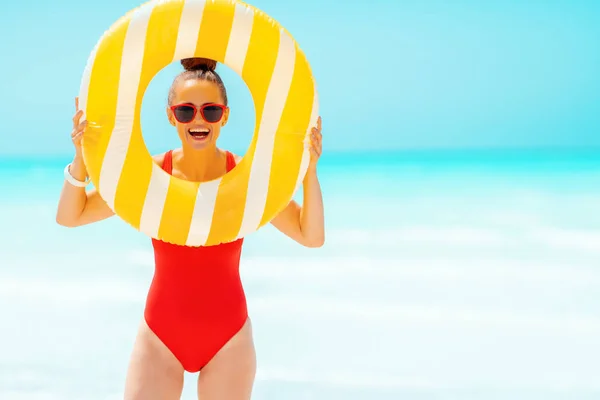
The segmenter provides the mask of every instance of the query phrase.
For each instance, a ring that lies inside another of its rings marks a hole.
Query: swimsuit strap
[[[226,166],[227,172],[230,172],[236,165],[235,157],[232,152],[227,151],[227,161]]]
[[[168,173],[168,174],[172,174],[173,165],[172,162],[172,154],[173,150],[168,150],[165,154],[162,167],[164,171]]]

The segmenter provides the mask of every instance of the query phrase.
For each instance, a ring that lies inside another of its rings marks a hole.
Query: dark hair
[[[179,74],[174,80],[169,91],[168,100],[168,104],[171,104],[175,94],[175,87],[181,80],[196,79],[203,80],[215,83],[219,87],[225,105],[228,104],[226,89],[222,79],[216,71],[217,61],[211,59],[195,57],[196,58],[186,58],[181,60],[181,64],[184,68],[184,71]]]

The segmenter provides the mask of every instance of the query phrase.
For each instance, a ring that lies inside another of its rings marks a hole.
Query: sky
[[[567,148],[600,146],[600,1],[556,0],[523,2],[514,0],[493,1],[389,0],[351,1],[313,0],[295,1],[257,0],[249,2],[279,21],[294,37],[307,55],[318,85],[326,151],[354,151],[387,149],[543,147]],[[0,14],[0,94],[0,155],[61,155],[73,153],[69,137],[74,101],[88,55],[103,32],[122,15],[141,3],[134,0],[107,0],[103,2],[24,0],[5,3]],[[157,75],[145,94],[142,115],[144,137],[151,152],[178,145],[177,136],[167,122],[164,110],[168,88],[180,67],[171,64]],[[237,151],[247,148],[253,131],[254,113],[251,98],[241,78],[222,64],[219,68],[228,88],[233,116],[218,145]]]

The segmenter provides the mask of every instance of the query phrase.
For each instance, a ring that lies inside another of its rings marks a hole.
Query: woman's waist
[[[243,287],[239,270],[236,266],[218,265],[203,266],[187,265],[183,266],[179,265],[167,264],[163,265],[157,263],[152,281],[149,289],[159,294],[166,294],[170,296],[176,296],[187,298],[197,298],[206,297],[215,298],[226,297],[243,293]]]
[[[217,280],[211,281],[197,281],[187,277],[178,277],[178,279],[164,279],[160,276],[155,276],[149,288],[146,304],[147,309],[167,312],[174,315],[202,314],[208,317],[212,315],[217,318],[224,313],[244,313],[247,307],[245,293],[240,279]]]

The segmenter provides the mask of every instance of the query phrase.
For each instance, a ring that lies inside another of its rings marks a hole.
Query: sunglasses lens
[[[217,106],[211,105],[207,106],[202,109],[202,114],[205,120],[210,123],[214,123],[219,121],[222,117],[224,112],[222,108]]]
[[[182,123],[187,123],[191,122],[194,118],[194,114],[195,112],[193,107],[186,105],[181,105],[183,106],[179,106],[174,109],[174,113],[177,120]]]

